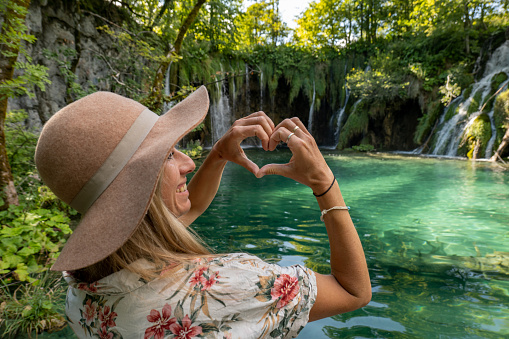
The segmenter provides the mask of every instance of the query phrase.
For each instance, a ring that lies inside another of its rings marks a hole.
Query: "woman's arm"
[[[367,304],[371,298],[371,286],[367,267],[361,243],[347,210],[333,210],[324,215],[324,221],[328,234],[331,252],[330,260],[331,266],[331,275],[316,274],[318,293],[315,303],[310,312],[310,321],[354,310]],[[293,155],[288,164],[269,164],[261,168],[257,176],[261,177],[267,174],[276,174],[291,178],[309,187],[317,194],[321,194],[329,188],[334,179],[334,175],[326,163],[318,148],[314,139],[297,117],[285,120],[275,128],[269,143],[269,150],[273,150],[280,141],[286,142]],[[335,206],[346,206],[338,185],[335,181],[329,191],[316,199],[321,210],[328,209]],[[288,137],[291,133],[295,133],[289,139]]]
[[[267,150],[270,136],[274,128],[272,120],[263,112],[256,112],[244,118],[237,120],[221,139],[216,142],[211,151],[197,172],[193,177],[188,186],[189,196],[191,203],[191,210],[179,219],[185,224],[189,225],[201,215],[208,207],[217,193],[225,165],[229,161],[234,162],[244,167],[255,175],[259,169],[257,165],[247,158],[244,152],[240,146],[241,142],[248,137],[256,136],[261,140],[263,149]]]

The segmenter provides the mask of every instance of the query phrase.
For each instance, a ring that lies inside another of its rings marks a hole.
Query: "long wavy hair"
[[[201,257],[211,257],[211,252],[200,237],[189,227],[183,224],[167,207],[163,201],[161,191],[164,174],[164,166],[146,215],[131,237],[115,252],[103,260],[90,266],[71,272],[78,280],[91,283],[120,270],[126,269],[140,275],[144,280],[151,280],[159,276],[166,266],[186,262]],[[146,259],[153,265],[131,265],[139,259]]]

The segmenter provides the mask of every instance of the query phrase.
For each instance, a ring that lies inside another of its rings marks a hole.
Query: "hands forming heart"
[[[257,112],[236,121],[220,140],[213,147],[223,159],[234,162],[246,168],[258,178],[268,175],[280,175],[290,178],[307,186],[317,193],[325,191],[333,180],[333,174],[324,159],[314,139],[299,118],[286,119],[276,126],[264,112]],[[287,164],[268,164],[260,168],[246,156],[240,144],[247,137],[256,137],[261,140],[263,149],[267,151],[273,151],[280,142],[285,142],[293,154],[290,160]]]

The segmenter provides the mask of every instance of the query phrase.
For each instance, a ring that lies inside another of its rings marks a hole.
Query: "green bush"
[[[13,272],[16,279],[22,281],[31,281],[29,274],[39,272],[50,266],[57,257],[61,249],[65,242],[65,237],[72,232],[69,226],[70,220],[66,213],[55,208],[51,209],[38,208],[31,210],[27,209],[27,205],[21,203],[19,206],[11,205],[8,210],[0,212],[1,227],[0,234],[0,255],[1,259],[0,268],[0,274],[4,274]]]
[[[32,283],[12,284],[7,284],[3,279],[0,288],[0,326],[2,338],[18,337],[20,335],[26,334],[30,337],[33,332],[38,333],[45,331],[59,330],[65,326],[66,322],[63,316],[63,299],[65,295],[66,284],[62,283],[62,275],[58,272],[47,271],[45,273],[37,275],[38,279],[34,278]]]
[[[363,144],[356,146],[352,146],[352,149],[359,152],[370,152],[374,150],[374,146],[370,144]]]

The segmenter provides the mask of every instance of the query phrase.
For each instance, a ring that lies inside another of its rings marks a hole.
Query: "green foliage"
[[[40,65],[33,64],[31,59],[26,50],[24,43],[32,43],[36,41],[35,36],[27,33],[27,26],[25,25],[24,18],[27,12],[26,8],[15,3],[16,2],[5,0],[0,0],[0,12],[6,13],[3,17],[0,38],[0,52],[3,57],[8,58],[18,57],[18,52],[26,61],[19,60],[15,63],[14,68],[22,71],[20,75],[12,79],[8,79],[0,83],[0,100],[7,98],[18,96],[27,95],[32,99],[34,96],[33,92],[34,87],[38,87],[44,92],[45,86],[51,82],[47,76],[47,67]],[[18,14],[18,16],[7,15],[9,12]]]
[[[35,166],[33,158],[35,151],[35,146],[37,142],[38,134],[32,129],[26,127],[25,122],[28,118],[28,114],[23,110],[12,110],[7,113],[5,124],[6,146],[7,155],[10,160],[11,169],[15,174],[16,178],[21,180],[21,182],[16,182],[17,186],[22,186],[22,183],[27,181],[27,177],[33,172]]]
[[[7,284],[4,279],[0,288],[0,301],[1,305],[0,328],[3,329],[2,338],[7,338],[14,337],[25,334],[30,336],[33,332],[38,333],[59,329],[65,326],[66,322],[63,316],[63,305],[62,300],[65,296],[66,285],[62,283],[63,278],[60,272],[55,272],[47,271],[32,278],[33,282],[22,284]]]
[[[374,146],[370,144],[363,144],[356,146],[352,146],[352,149],[358,152],[370,152],[374,150]]]
[[[33,91],[36,86],[45,92],[45,85],[51,83],[47,76],[47,67],[40,65],[35,65],[30,62],[15,62],[15,68],[19,70],[23,70],[22,74],[12,79],[7,80],[0,84],[0,99],[26,95],[33,99],[34,95]]]
[[[195,140],[188,142],[185,148],[180,150],[187,155],[193,159],[196,159],[201,157],[203,153],[203,149],[199,140]]]
[[[371,70],[367,71],[356,69],[358,70],[353,69],[351,73],[347,77],[347,84],[354,96],[365,100],[376,101],[387,101],[392,100],[397,97],[406,97],[406,89],[409,84],[408,82],[403,82],[401,77],[386,73],[384,70]]]
[[[274,0],[266,0],[268,1],[256,2],[250,5],[244,14],[236,17],[236,25],[239,29],[240,37],[239,42],[239,46],[274,45],[280,44],[284,38],[288,36],[289,32],[289,28],[282,20],[282,18],[278,11],[279,2]]]
[[[23,125],[28,116],[25,111],[20,110],[8,112],[5,129],[6,139],[6,146],[14,176],[14,180],[17,189],[20,194],[20,206],[12,205],[6,210],[0,212],[0,221],[1,225],[0,236],[0,274],[13,273],[15,278],[22,281],[31,280],[30,274],[42,271],[49,267],[56,258],[71,231],[69,227],[70,218],[77,213],[59,200],[47,187],[42,185],[35,172],[35,166],[33,156],[38,135]]]
[[[429,135],[433,127],[439,118],[441,113],[443,109],[443,106],[439,100],[435,100],[430,102],[427,107],[426,112],[423,116],[419,118],[419,122],[415,132],[414,138],[414,142],[420,145],[425,142],[425,138]]]
[[[439,87],[439,91],[443,96],[441,100],[442,103],[447,105],[448,104],[455,98],[461,94],[461,87],[456,83],[454,78],[449,74],[447,77],[447,81],[445,85]]]
[[[51,51],[47,49],[43,49],[43,53],[44,57],[55,62],[57,64],[61,74],[62,75],[67,86],[67,95],[71,98],[71,102],[72,101],[76,100],[96,91],[95,86],[89,86],[89,90],[85,91],[81,85],[77,82],[78,78],[71,68],[72,60],[76,58],[77,54],[76,50],[72,48],[68,47],[61,47],[55,52]]]
[[[31,280],[30,274],[39,272],[50,266],[58,256],[60,250],[65,242],[65,236],[71,233],[69,226],[70,219],[65,212],[55,208],[48,209],[40,208],[28,210],[27,205],[21,203],[19,206],[11,205],[8,210],[0,211],[0,218],[2,226],[0,233],[0,255],[1,259],[0,274],[5,274],[13,271],[16,278],[21,281]],[[40,190],[41,195],[48,191],[41,185]],[[43,194],[39,199],[44,200]]]

